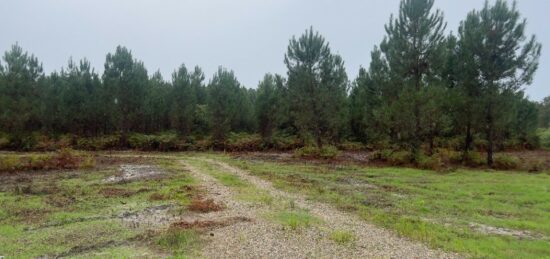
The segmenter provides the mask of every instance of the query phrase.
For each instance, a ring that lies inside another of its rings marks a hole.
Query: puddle
[[[540,238],[540,237],[527,230],[516,230],[497,227],[481,224],[475,223],[471,223],[470,222],[469,227],[476,231],[480,232],[484,234],[493,234],[498,235],[511,236],[522,239],[536,239]]]
[[[119,175],[110,176],[103,181],[106,183],[115,183],[128,182],[133,180],[154,178],[160,175],[164,174],[164,172],[156,166],[150,165],[132,165],[126,164],[128,165],[121,165],[119,169],[120,173]]]

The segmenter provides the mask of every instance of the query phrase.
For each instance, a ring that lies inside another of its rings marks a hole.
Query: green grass
[[[462,170],[444,174],[431,171],[405,168],[368,168],[353,166],[309,165],[305,164],[236,160],[218,154],[217,158],[234,165],[238,166],[274,183],[276,187],[289,191],[302,193],[313,199],[333,204],[340,209],[358,214],[364,219],[395,231],[401,235],[426,243],[434,247],[466,254],[475,258],[540,258],[550,256],[550,175],[513,172]],[[523,230],[531,232],[534,236],[543,238],[523,239],[489,233],[481,233],[470,227],[471,223],[481,224],[514,230]]]
[[[321,220],[313,216],[306,211],[300,210],[296,210],[292,211],[283,211],[275,212],[267,217],[282,225],[292,230],[297,230],[303,228],[307,228],[313,225],[318,224],[322,221]]]
[[[183,257],[195,254],[202,241],[198,233],[194,230],[190,230],[170,229],[165,233],[158,238],[157,243],[160,247],[170,251],[176,256]]]
[[[146,245],[149,234],[146,229],[125,227],[118,217],[125,212],[136,212],[152,206],[167,204],[174,204],[176,210],[185,210],[194,189],[185,187],[195,185],[195,181],[184,172],[175,160],[159,160],[158,162],[167,172],[164,178],[134,181],[122,184],[106,184],[102,180],[115,173],[116,168],[91,169],[68,172],[54,171],[43,173],[29,173],[25,180],[9,182],[0,187],[0,255],[8,257],[19,257],[26,258],[47,255],[51,257],[64,254],[77,257],[109,257],[113,258],[152,257],[160,251],[164,254],[171,253],[170,249],[156,245]],[[114,188],[129,192],[130,196],[105,196],[101,191],[105,188]],[[161,193],[167,195],[167,200],[156,201],[148,199],[152,193]],[[143,240],[142,236],[146,237],[146,242],[133,240]],[[128,248],[134,245],[140,249]],[[175,251],[180,256],[183,251]],[[162,231],[157,235],[163,235]]]
[[[337,231],[333,231],[330,235],[330,239],[334,241],[339,244],[344,245],[352,243],[354,240],[355,242],[355,236],[352,232],[343,230],[335,230]]]

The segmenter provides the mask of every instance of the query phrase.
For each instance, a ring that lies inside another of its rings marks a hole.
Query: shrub
[[[334,158],[338,156],[340,152],[339,151],[335,146],[327,145],[329,146],[323,146],[320,150],[320,154],[318,155],[322,158],[326,159],[330,159]]]
[[[457,164],[459,164],[463,162],[463,156],[462,152],[454,151],[448,151],[447,156],[448,159],[450,163]]]
[[[537,135],[539,138],[541,147],[546,149],[550,149],[550,128],[548,129],[538,129],[537,131]]]
[[[72,150],[68,149],[63,149],[53,154],[36,154],[23,156],[17,155],[8,155],[0,156],[0,172],[10,172],[28,170],[43,170],[62,169],[85,168],[95,167],[95,157],[79,154]]]
[[[424,169],[428,169],[437,171],[441,169],[444,165],[441,158],[441,155],[437,154],[433,154],[432,156],[421,155],[416,158],[417,165],[421,168]]]
[[[317,158],[328,159],[332,159],[338,156],[339,155],[339,151],[335,146],[327,145],[326,145],[321,148],[310,146],[303,147],[295,150],[294,155],[295,157],[304,158],[310,158],[312,159]]]
[[[296,136],[292,135],[276,134],[271,138],[272,146],[274,149],[283,151],[294,150],[303,147],[301,140]]]
[[[261,149],[262,145],[262,139],[259,134],[237,133],[230,133],[227,140],[226,139],[225,148],[229,151],[256,151]]]
[[[21,168],[21,164],[19,159],[17,156],[13,156],[9,155],[11,156],[0,156],[0,172],[9,172],[18,170]]]
[[[112,149],[120,147],[120,135],[108,135],[106,136],[97,137],[89,138],[79,138],[76,142],[75,148],[85,150],[93,150],[91,151],[102,150]]]
[[[469,151],[466,157],[466,160],[464,161],[465,165],[473,167],[481,166],[485,164],[486,162],[480,152],[473,151]]]
[[[499,154],[494,157],[494,165],[493,163],[494,168],[503,170],[507,170],[516,169],[519,167],[520,161],[517,157],[512,156],[503,154]]]
[[[408,151],[398,151],[391,153],[391,155],[387,159],[390,164],[395,166],[408,164],[409,163],[412,161],[413,157],[412,153]]]
[[[157,151],[167,151],[178,150],[181,145],[178,137],[176,133],[167,132],[157,135],[148,135],[135,133],[131,134],[128,138],[128,143],[130,148],[135,149],[146,151],[156,150]]]
[[[355,142],[345,141],[338,146],[339,148],[340,149],[346,151],[358,151],[365,150],[366,148],[366,147],[363,143],[359,142]]]
[[[208,137],[196,141],[192,146],[191,149],[195,151],[204,151],[211,150],[213,147],[213,140],[209,137]]]
[[[294,151],[294,155],[295,157],[304,158],[315,158],[319,156],[319,150],[317,147],[311,146],[304,146],[306,147],[299,148]]]
[[[372,153],[371,158],[372,160],[383,161],[388,161],[393,152],[391,149],[381,149],[383,150],[378,150]]]

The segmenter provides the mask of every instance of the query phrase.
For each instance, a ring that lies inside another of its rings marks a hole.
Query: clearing
[[[263,258],[454,258],[467,257],[500,258],[504,257],[538,258],[550,255],[550,175],[546,173],[532,174],[512,172],[461,170],[445,173],[403,168],[373,168],[358,164],[303,161],[282,161],[242,154],[237,157],[214,153],[122,153],[96,153],[98,164],[92,169],[22,172],[0,175],[0,256],[15,257],[148,257]]]

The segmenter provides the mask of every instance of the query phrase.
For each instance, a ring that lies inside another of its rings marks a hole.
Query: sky
[[[347,73],[350,80],[355,78],[361,66],[368,67],[372,48],[381,42],[385,33],[384,26],[389,20],[390,15],[398,12],[399,0],[156,0],[0,0],[1,19],[0,28],[0,52],[7,51],[16,41],[25,50],[35,55],[42,63],[47,74],[66,65],[70,56],[75,60],[87,58],[98,73],[102,73],[106,54],[114,51],[117,45],[122,45],[132,50],[134,57],[144,62],[150,74],[160,69],[165,80],[170,80],[172,72],[183,63],[188,67],[200,66],[209,79],[220,65],[233,70],[241,83],[250,88],[255,88],[265,73],[287,74],[283,60],[289,40],[293,35],[298,36],[311,26],[322,34],[330,44],[332,51],[341,55],[345,61]],[[526,86],[526,92],[531,100],[539,101],[550,94],[550,50],[550,32],[547,28],[549,21],[550,0],[518,0],[518,8],[524,18],[528,20],[527,33],[536,35],[543,48],[539,69],[531,86]],[[470,10],[482,8],[484,0],[435,0],[435,6],[444,12],[448,32],[457,32],[459,24]]]

